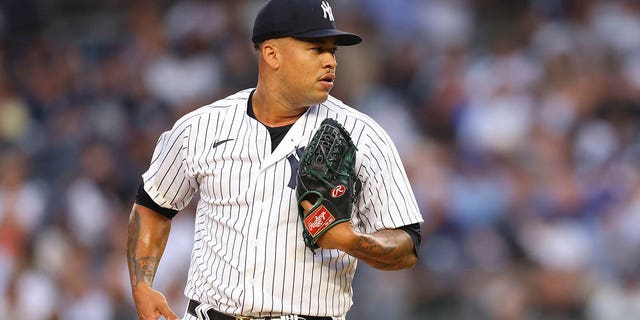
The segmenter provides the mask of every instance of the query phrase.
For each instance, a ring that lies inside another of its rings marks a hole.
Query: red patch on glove
[[[304,223],[310,235],[314,237],[320,233],[335,221],[335,217],[327,210],[325,206],[322,205],[312,212],[304,219]]]

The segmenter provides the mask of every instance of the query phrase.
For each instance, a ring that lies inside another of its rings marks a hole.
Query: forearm
[[[135,204],[130,215],[128,231],[127,252],[127,258],[132,289],[134,289],[140,284],[146,284],[146,286],[151,287],[161,258],[165,248],[170,230],[171,220],[164,217],[145,207]]]
[[[357,258],[364,261],[372,267],[383,270],[395,270],[411,268],[416,264],[417,260],[412,239],[404,230],[390,229],[388,230],[383,230],[370,234],[364,234],[356,233],[354,239],[344,251]]]

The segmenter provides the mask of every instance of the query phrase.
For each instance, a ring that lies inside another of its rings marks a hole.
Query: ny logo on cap
[[[323,1],[322,0],[321,7],[323,11],[323,16],[324,18],[329,20],[330,21],[334,21],[334,17],[332,11],[332,9],[327,1]]]

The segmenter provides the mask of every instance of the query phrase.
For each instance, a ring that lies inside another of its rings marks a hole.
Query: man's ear
[[[275,42],[276,41],[271,41],[267,40],[262,44],[261,49],[261,58],[265,61],[267,65],[274,69],[278,69],[279,67],[281,56],[279,49]]]

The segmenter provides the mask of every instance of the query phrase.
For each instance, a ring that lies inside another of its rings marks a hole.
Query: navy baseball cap
[[[286,37],[307,38],[335,37],[338,45],[343,46],[348,46],[357,44],[361,42],[362,38],[358,35],[346,32],[336,29],[335,24],[335,20],[331,6],[327,0],[270,0],[261,8],[256,17],[254,23],[252,39],[253,43],[259,43],[269,39]]]

